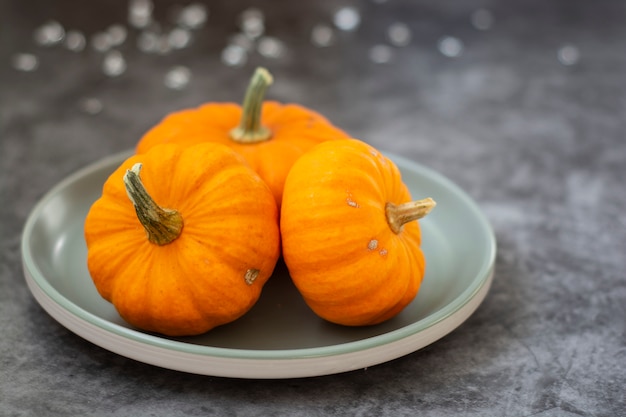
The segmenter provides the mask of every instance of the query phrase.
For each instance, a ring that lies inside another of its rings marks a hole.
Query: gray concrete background
[[[44,48],[33,41],[34,30],[51,19],[90,36],[114,23],[126,24],[127,2],[20,1],[4,0],[0,5],[0,416],[149,416],[218,415],[241,416],[282,415],[311,416],[626,416],[626,188],[626,3],[615,1],[400,1],[259,1],[207,2],[211,16],[190,47],[164,55],[145,54],[134,46],[139,30],[129,30],[129,38],[119,49],[126,57],[127,71],[114,79],[101,73],[102,54],[89,47],[76,54],[59,45]],[[20,233],[29,212],[43,194],[70,173],[105,156],[132,147],[141,134],[167,112],[207,101],[239,101],[250,73],[256,65],[266,65],[276,77],[269,98],[298,102],[316,109],[360,139],[433,168],[456,182],[478,202],[494,227],[499,242],[495,281],[484,303],[459,329],[427,348],[386,364],[344,374],[298,380],[256,381],[197,376],[156,368],[110,353],[81,339],[51,319],[34,300],[23,281],[20,259]],[[287,52],[277,60],[252,53],[244,67],[232,68],[221,62],[220,53],[237,29],[237,15],[251,5],[265,12],[266,33],[283,41]],[[343,5],[358,9],[362,22],[355,32],[337,32],[334,45],[322,48],[311,45],[310,32],[317,23],[333,24],[333,13]],[[409,46],[393,47],[390,62],[374,63],[369,56],[373,45],[390,45],[386,30],[394,22],[407,23],[413,36]],[[185,65],[193,72],[190,84],[180,92],[164,87],[163,75],[175,65]],[[17,53],[31,53],[39,58],[39,67],[30,73],[14,69]],[[462,41],[462,52],[454,58],[441,53],[438,42],[447,36]],[[486,31],[471,23],[476,11],[485,9],[494,19]],[[156,2],[155,17],[164,23],[174,2]],[[103,108],[94,115],[84,110],[84,99],[94,98]]]

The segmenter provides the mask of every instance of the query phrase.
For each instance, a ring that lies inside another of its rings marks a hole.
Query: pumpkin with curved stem
[[[88,249],[88,268],[94,283],[101,296],[113,304],[121,316],[129,323],[141,329],[173,336],[193,335],[203,333],[216,326],[233,321],[249,310],[259,297],[263,286],[273,272],[280,250],[277,207],[268,186],[248,167],[240,156],[223,145],[206,143],[186,148],[170,145],[157,146],[146,153],[129,157],[105,182],[102,195],[91,207],[85,221],[85,237]]]
[[[250,165],[270,187],[280,208],[284,181],[293,162],[314,145],[324,141],[350,138],[347,134],[330,123],[325,117],[314,111],[296,104],[284,104],[273,101],[264,101],[265,93],[273,79],[271,75],[266,69],[258,68],[252,77],[242,106],[232,103],[207,103],[196,108],[181,110],[168,115],[141,138],[136,147],[137,153],[143,153],[157,144],[174,143],[186,146],[209,141],[227,145],[245,158]]]
[[[322,318],[338,324],[355,326],[377,324],[397,315],[415,298],[425,273],[425,259],[420,247],[421,241],[420,226],[416,220],[427,214],[436,204],[429,198],[413,201],[396,165],[371,146],[355,139],[329,142],[318,145],[298,160],[293,166],[286,180],[280,222],[284,259],[294,283],[311,309]]]

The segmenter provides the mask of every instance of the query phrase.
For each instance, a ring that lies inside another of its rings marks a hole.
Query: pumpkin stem
[[[397,205],[390,202],[387,203],[385,208],[387,220],[390,227],[396,234],[400,233],[404,224],[424,217],[436,206],[436,202],[431,198],[426,198],[421,200],[405,203]]]
[[[239,126],[230,131],[230,137],[234,140],[241,143],[253,143],[267,140],[272,136],[272,132],[268,128],[261,125],[261,114],[266,90],[273,81],[271,74],[264,68],[258,67],[251,79],[247,90],[245,96],[242,108],[242,117]]]
[[[145,188],[139,176],[142,164],[137,162],[131,169],[126,171],[123,179],[127,193],[134,206],[137,216],[147,233],[148,240],[152,243],[159,245],[165,245],[175,240],[181,234],[183,227],[183,219],[180,213],[175,210],[163,208],[157,205]]]

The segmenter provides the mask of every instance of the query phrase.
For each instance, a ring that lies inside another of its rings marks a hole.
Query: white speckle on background
[[[233,67],[240,67],[244,65],[247,61],[247,53],[246,49],[238,45],[232,45],[232,44],[225,47],[222,51],[221,56],[221,60],[225,65]]]
[[[464,47],[462,41],[455,37],[449,36],[440,39],[438,43],[438,48],[441,53],[445,56],[450,57],[458,57],[462,52]]]
[[[13,55],[12,60],[12,64],[13,68],[19,71],[26,72],[30,72],[34,71],[38,68],[39,64],[39,60],[35,55],[28,53],[18,53]]]
[[[192,40],[192,36],[191,32],[187,29],[181,28],[173,28],[167,35],[167,40],[169,45],[174,49],[182,49],[186,48],[190,44]]]
[[[392,60],[393,54],[393,50],[390,46],[382,44],[378,44],[371,47],[369,53],[369,59],[373,62],[378,64],[382,64],[387,63]]]
[[[560,63],[564,65],[569,66],[574,65],[578,63],[580,59],[580,51],[576,46],[572,45],[563,45],[557,52],[557,57]]]
[[[239,25],[243,33],[250,38],[255,39],[261,36],[265,32],[265,28],[264,15],[262,11],[258,9],[254,8],[248,8],[241,13],[239,17]]]
[[[333,17],[333,21],[336,27],[341,30],[346,31],[355,31],[359,26],[361,21],[361,17],[359,12],[356,8],[352,7],[345,7],[340,9],[335,13]]]
[[[265,36],[259,39],[257,47],[257,51],[263,56],[267,58],[275,59],[279,58],[285,54],[286,47],[282,41],[277,38],[268,36]]]
[[[55,45],[61,42],[64,38],[65,34],[65,30],[61,24],[57,21],[51,20],[41,26],[35,30],[34,37],[35,42],[39,45],[44,46],[50,46]]]
[[[86,45],[86,39],[83,33],[76,30],[72,30],[67,32],[65,40],[64,45],[67,49],[75,52],[79,52],[83,51]]]
[[[154,6],[151,0],[130,0],[128,11],[128,21],[130,25],[136,28],[142,29],[147,27],[152,21],[152,15]]]
[[[122,25],[118,24],[114,24],[109,27],[106,32],[109,36],[109,40],[112,46],[118,46],[124,43],[127,37],[127,29]]]
[[[330,46],[334,43],[335,39],[335,34],[333,28],[325,24],[318,24],[312,28],[310,39],[313,45],[319,47],[326,47]]]
[[[99,52],[104,52],[108,51],[113,47],[113,43],[110,34],[107,32],[96,32],[92,37],[90,43],[93,49]]]
[[[391,44],[395,46],[400,47],[406,46],[411,43],[412,33],[408,25],[400,22],[396,22],[389,26],[387,32],[387,36]]]
[[[102,70],[104,74],[111,77],[115,77],[119,76],[125,72],[127,67],[125,58],[120,51],[113,50],[108,52],[105,56],[103,60],[102,66]]]
[[[472,13],[471,18],[471,23],[476,29],[485,31],[491,29],[494,23],[494,17],[492,12],[486,9],[478,9]]]
[[[137,40],[137,45],[138,49],[145,53],[152,54],[166,55],[174,49],[181,49],[185,47],[187,41],[184,37],[184,35],[179,38],[177,34],[172,36],[172,32],[163,34],[152,31],[146,30],[141,32]]]
[[[95,98],[85,98],[79,103],[80,109],[84,112],[88,114],[94,115],[100,113],[103,109],[103,104],[99,99]]]
[[[188,67],[182,66],[176,66],[166,73],[164,81],[165,86],[171,89],[177,90],[181,90],[185,88],[189,83],[191,79],[191,72]]]
[[[208,10],[206,6],[200,3],[192,3],[181,10],[177,20],[178,24],[183,27],[190,29],[198,29],[204,26],[208,19],[209,14]]]

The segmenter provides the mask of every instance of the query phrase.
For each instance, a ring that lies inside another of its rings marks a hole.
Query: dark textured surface
[[[126,19],[126,2],[4,1],[0,5],[0,416],[302,415],[373,416],[626,416],[626,138],[626,3],[617,1],[425,1],[351,2],[362,11],[362,25],[356,33],[341,33],[333,47],[315,49],[308,40],[313,24],[328,21],[341,2],[210,2],[210,21],[190,48],[163,57],[138,53],[131,38],[122,48],[128,60],[128,70],[115,80],[100,74],[101,54],[89,50],[76,54],[60,47],[44,48],[33,44],[32,31],[50,18],[90,34]],[[112,354],[77,337],[50,318],[32,298],[22,276],[19,246],[22,225],[37,199],[69,173],[112,153],[131,147],[142,133],[168,111],[209,101],[240,100],[248,75],[257,64],[266,65],[277,77],[270,98],[299,102],[319,110],[352,134],[385,150],[401,153],[448,176],[477,200],[494,226],[499,245],[496,278],[486,301],[459,329],[429,347],[389,363],[345,374],[300,380],[253,381],[196,376],[156,368]],[[267,12],[267,32],[287,42],[289,53],[275,62],[255,55],[243,69],[226,68],[218,57],[228,35],[236,32],[236,14],[252,3]],[[385,29],[394,21],[408,22],[413,31],[412,45],[397,49],[390,64],[374,64],[366,57],[372,44],[385,43]],[[188,89],[178,92],[163,87],[163,74],[174,64],[188,65],[194,76]],[[40,68],[28,74],[11,67],[12,55],[29,51],[40,57]],[[455,36],[464,42],[463,54],[455,58],[444,57],[436,47],[441,36]],[[496,21],[489,31],[476,30],[470,23],[470,14],[481,7],[492,11]],[[557,60],[557,49],[566,44],[576,45],[581,55],[578,64],[566,67]],[[99,97],[105,108],[94,116],[80,110],[81,99]],[[157,3],[156,12],[163,13],[171,3]]]

